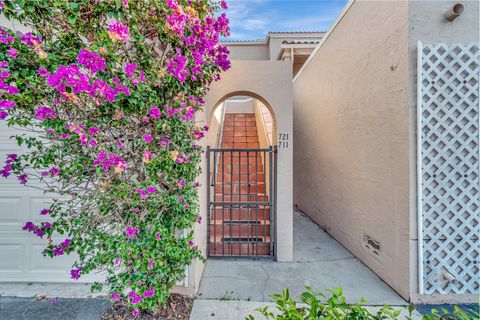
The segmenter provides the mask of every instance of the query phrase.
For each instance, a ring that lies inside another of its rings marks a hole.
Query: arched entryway
[[[269,103],[260,96],[250,92],[234,92],[224,96],[210,111],[208,121],[210,126],[207,151],[208,199],[207,207],[208,227],[207,237],[208,245],[207,249],[208,257],[245,257],[249,258],[274,257],[275,240],[276,160],[276,147],[275,116]]]

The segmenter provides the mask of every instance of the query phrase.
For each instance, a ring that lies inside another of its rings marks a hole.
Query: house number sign
[[[278,136],[278,147],[282,149],[287,149],[289,146],[289,134],[281,133],[279,133]]]

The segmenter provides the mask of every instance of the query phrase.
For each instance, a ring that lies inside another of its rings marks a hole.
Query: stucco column
[[[198,120],[204,119],[208,122],[219,103],[232,96],[245,95],[253,97],[261,101],[270,109],[276,130],[274,141],[281,137],[283,141],[279,141],[277,172],[277,215],[275,223],[276,231],[276,257],[278,261],[291,261],[293,256],[293,181],[292,177],[293,171],[293,109],[292,86],[292,65],[290,61],[232,61],[232,69],[222,74],[222,80],[214,83],[207,97],[207,105],[204,115],[199,115]],[[206,203],[201,199],[202,211],[206,218]],[[205,143],[216,140],[211,136],[216,132],[210,132]],[[202,189],[199,196],[206,197],[206,189]]]

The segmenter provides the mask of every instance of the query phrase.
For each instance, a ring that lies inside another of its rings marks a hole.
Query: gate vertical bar
[[[233,245],[232,240],[233,236],[232,227],[232,218],[233,198],[233,191],[234,187],[233,183],[234,167],[233,151],[230,151],[230,196],[229,215],[230,219],[228,220],[230,221],[229,226],[229,242],[228,244],[230,255],[233,255]]]
[[[278,155],[278,148],[275,144],[274,149],[274,182],[273,180],[274,186],[274,200],[273,213],[270,213],[271,217],[273,216],[273,220],[274,226],[273,224],[274,232],[274,246],[272,256],[276,259],[277,244],[277,177]]]
[[[418,282],[419,294],[424,294],[424,276],[423,253],[423,212],[422,199],[423,195],[422,190],[422,178],[423,174],[422,169],[422,88],[422,56],[423,46],[421,41],[418,41],[417,62],[417,237],[418,259]]]
[[[269,210],[269,218],[270,224],[269,228],[270,232],[270,255],[273,256],[273,240],[274,242],[272,228],[273,224],[272,217],[272,213],[274,200],[273,187],[273,174],[272,176],[273,170],[273,150],[271,145],[269,148],[269,203],[270,201]]]
[[[207,146],[206,152],[207,160],[207,185],[206,183],[207,189],[207,256],[211,255],[210,254],[210,241],[211,243],[210,236],[211,223],[210,210],[210,205],[211,201],[210,196],[210,190],[211,186],[210,177],[210,146]]]
[[[249,151],[247,151],[247,174],[245,183],[246,183],[247,196],[247,200],[251,193],[250,184],[250,172],[249,167],[250,163],[249,159],[250,155]],[[250,237],[247,241],[247,254],[250,255],[251,238],[250,240]],[[250,206],[248,205],[247,204],[248,220],[251,221],[251,217]],[[246,225],[250,225],[250,227],[246,230],[248,230],[247,235],[251,235],[252,233],[251,222]],[[241,220],[240,217],[239,220]]]
[[[257,150],[255,153],[255,186],[259,187],[258,186],[258,173],[259,175],[258,166],[258,159],[259,153]],[[255,250],[255,256],[258,256],[258,236],[257,238],[258,230],[258,223],[255,223],[255,235],[254,239],[255,243],[254,246]],[[256,204],[255,217],[255,221],[259,221],[258,216],[260,210],[258,209],[261,208],[257,205]]]
[[[242,200],[242,192],[241,183],[242,179],[241,160],[241,152],[238,152],[238,171],[239,175],[238,188],[238,200],[241,204]],[[239,241],[238,240],[239,255],[241,256],[242,239],[241,226],[241,222],[242,221],[238,220],[237,224],[239,232],[238,231]],[[241,206],[242,205],[238,205],[239,209]]]
[[[213,154],[213,185],[212,183],[213,189],[213,196],[215,203],[216,201],[216,197],[217,191],[216,193],[217,185],[217,179],[216,174],[218,174],[217,152],[214,149]],[[214,246],[216,246],[217,228],[217,207],[216,205],[212,207],[213,215],[213,228]],[[216,254],[216,250],[215,248],[215,252]]]
[[[224,239],[225,237],[225,222],[224,218],[225,214],[225,207],[223,204],[225,200],[224,201],[225,187],[225,167],[226,169],[225,161],[224,152],[220,150],[221,155],[222,159],[222,204],[221,208],[222,222],[222,255],[226,254],[225,253]],[[216,248],[216,243],[215,246]]]
[[[265,192],[264,190],[263,197],[263,207],[264,211],[263,220],[263,253],[265,256],[266,252],[266,246],[267,234],[267,230],[266,223],[267,225],[266,212],[267,203],[266,198]],[[264,176],[266,173],[266,166],[267,160],[266,153],[264,150],[263,155],[264,162],[263,164],[263,168]],[[258,200],[258,192],[257,194],[257,202]],[[266,179],[264,177],[264,183]]]

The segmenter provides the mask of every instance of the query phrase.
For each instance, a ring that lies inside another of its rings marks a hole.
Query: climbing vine
[[[76,279],[93,272],[104,272],[110,300],[130,304],[134,316],[138,316],[140,309],[154,310],[167,301],[172,288],[184,275],[185,267],[201,255],[192,238],[192,225],[200,223],[198,195],[201,149],[198,142],[209,128],[195,123],[195,113],[202,109],[210,82],[220,79],[220,72],[229,69],[228,50],[219,43],[219,38],[229,34],[228,20],[222,11],[227,8],[225,2],[208,0],[82,0],[76,1],[50,0],[0,1],[0,12],[11,21],[11,28],[0,27],[0,119],[17,130],[14,138],[24,152],[6,155],[6,162],[0,169],[0,175],[9,179],[17,179],[20,184],[41,189],[52,199],[51,204],[39,212],[41,223],[26,222],[23,229],[35,236],[47,240],[44,254],[51,257],[75,254],[76,261],[70,272],[72,278]],[[95,283],[92,288],[99,291],[103,283]]]

